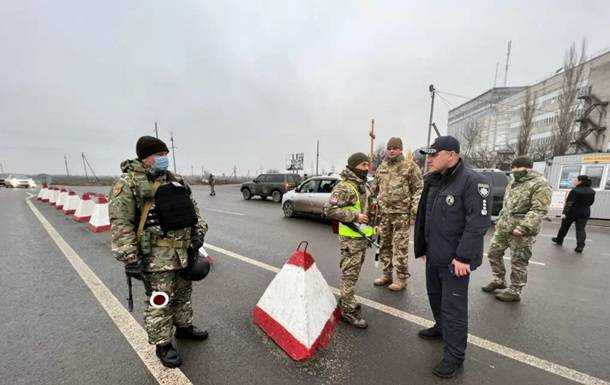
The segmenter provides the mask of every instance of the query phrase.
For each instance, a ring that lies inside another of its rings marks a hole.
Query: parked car
[[[4,174],[0,174],[0,187],[6,187],[5,182],[6,178],[10,175],[2,173]]]
[[[33,179],[27,176],[18,174],[11,174],[5,179],[4,183],[7,187],[16,188],[20,187],[27,188],[32,188],[37,186]]]
[[[498,216],[503,206],[503,201],[506,188],[510,180],[509,174],[503,171],[496,169],[474,169],[478,172],[487,178],[488,182],[490,185],[490,192],[492,199],[492,205],[491,216]]]
[[[329,200],[331,192],[335,185],[340,181],[340,176],[321,176],[309,178],[303,182],[296,188],[284,194],[282,201],[282,209],[286,217],[293,217],[300,214],[318,216],[323,216],[323,208],[325,203]]]
[[[261,174],[251,182],[244,183],[240,186],[240,190],[244,199],[249,200],[255,196],[259,196],[264,200],[269,196],[271,196],[274,202],[281,203],[283,194],[294,188],[300,183],[301,179],[299,175],[286,173],[284,174],[279,173],[275,174]]]

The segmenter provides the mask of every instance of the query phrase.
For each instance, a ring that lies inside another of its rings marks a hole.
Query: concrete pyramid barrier
[[[294,360],[303,361],[314,355],[318,348],[327,346],[336,324],[340,318],[340,311],[337,305],[337,301],[330,288],[318,269],[312,256],[305,249],[302,251],[297,249],[272,281],[253,310],[253,322],[257,325],[280,347]]]
[[[44,195],[47,190],[47,187],[44,183],[41,189],[37,195],[37,200],[42,201],[42,199]]]
[[[106,197],[102,195],[103,196],[97,196],[93,199],[95,203],[92,214],[89,221],[88,226],[91,231],[95,233],[109,231],[111,227],[109,220],[109,214],[108,210],[109,206],[108,201]]]
[[[59,195],[55,205],[58,210],[62,210],[66,202],[68,194],[68,190],[62,188],[59,193]]]
[[[55,187],[51,193],[49,199],[49,203],[53,206],[55,206],[59,197],[60,190],[58,189],[60,188]]]
[[[80,197],[73,191],[69,191],[62,212],[67,215],[70,215],[75,213],[80,203]]]
[[[84,193],[82,197],[79,202],[79,205],[74,214],[73,217],[76,221],[81,222],[89,222],[93,212],[95,206],[95,202],[92,198],[91,193]]]
[[[52,187],[47,187],[44,191],[44,192],[41,198],[41,201],[47,203],[45,202],[49,202],[49,198],[52,192]]]

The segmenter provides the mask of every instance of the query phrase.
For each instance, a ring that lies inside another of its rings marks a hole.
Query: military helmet
[[[189,247],[187,251],[188,253],[188,262],[187,267],[182,270],[180,274],[182,278],[192,281],[199,281],[205,278],[208,274],[210,270],[211,266],[209,259],[201,250],[195,250]]]

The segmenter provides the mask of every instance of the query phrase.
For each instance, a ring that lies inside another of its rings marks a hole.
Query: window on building
[[[577,177],[580,173],[581,167],[580,165],[575,166],[569,165],[571,166],[563,166],[559,183],[559,189],[568,189],[572,188],[572,183]]]
[[[604,171],[604,166],[602,165],[586,165],[585,168],[584,175],[588,175],[591,180],[591,187],[595,189],[600,188],[602,176]]]

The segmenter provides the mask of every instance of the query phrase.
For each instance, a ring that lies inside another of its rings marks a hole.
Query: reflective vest
[[[362,213],[362,209],[360,201],[360,194],[352,183],[346,182],[353,190],[357,198],[356,203],[350,206],[343,207],[343,209],[351,212]],[[339,223],[339,235],[342,236],[352,238],[362,238],[362,235],[355,231],[351,229],[347,226],[342,223]],[[359,227],[360,231],[368,237],[372,237],[374,234],[374,228],[368,225],[364,224],[360,224],[354,223]]]

